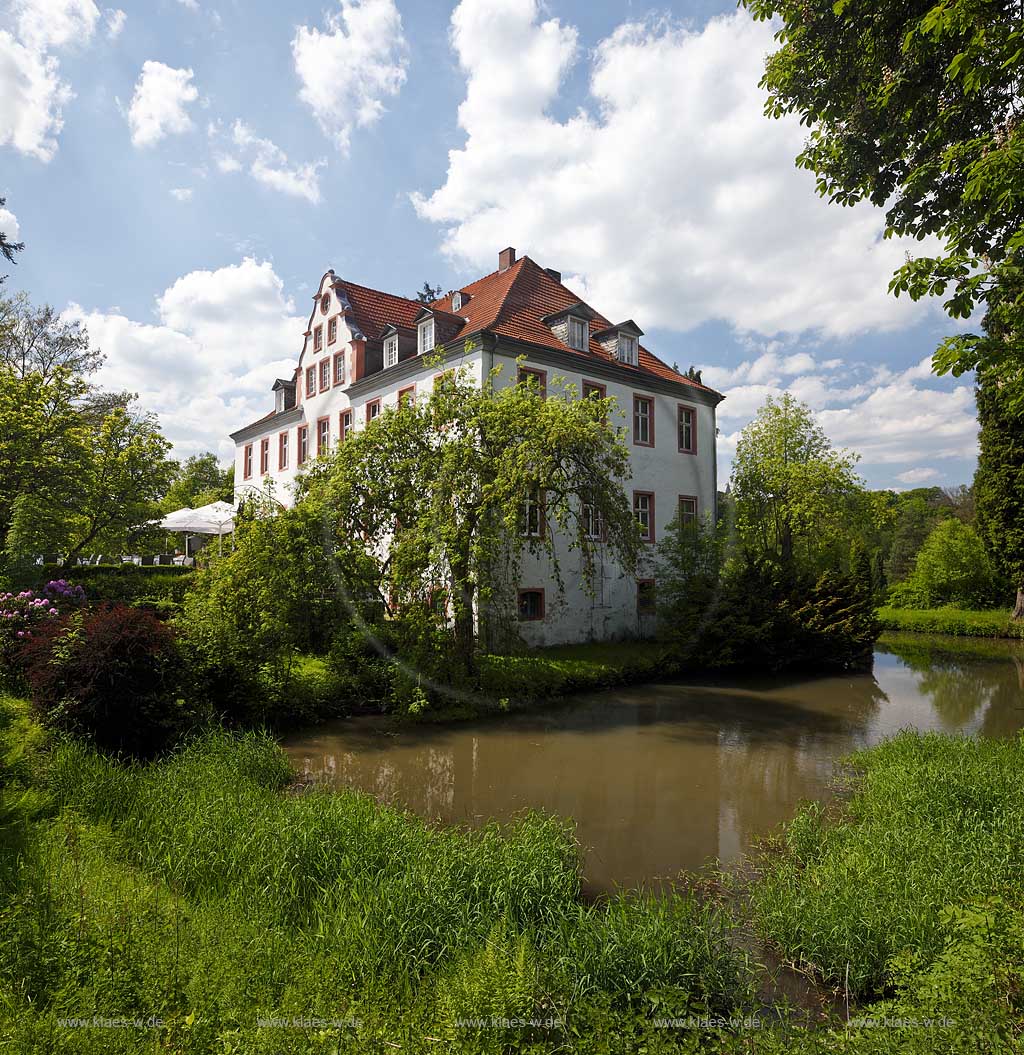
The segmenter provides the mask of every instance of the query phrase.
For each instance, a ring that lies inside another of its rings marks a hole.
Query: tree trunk
[[[1015,607],[1011,618],[1015,621],[1024,621],[1024,585],[1017,588]]]

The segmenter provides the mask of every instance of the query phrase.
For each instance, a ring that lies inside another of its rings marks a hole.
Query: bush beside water
[[[999,637],[1024,639],[1024,622],[1013,622],[1010,610],[966,610],[953,607],[924,610],[919,610],[885,607],[878,610],[877,616],[883,631],[906,631],[967,637]]]

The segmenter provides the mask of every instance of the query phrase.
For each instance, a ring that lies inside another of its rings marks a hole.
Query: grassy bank
[[[1024,623],[1012,622],[1010,610],[969,610],[950,608],[919,610],[882,607],[876,612],[883,631],[899,631],[953,635],[958,636],[1024,639]]]

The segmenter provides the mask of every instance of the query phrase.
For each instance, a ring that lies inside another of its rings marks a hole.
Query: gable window
[[[335,354],[333,362],[334,364],[334,385],[339,385],[344,383],[345,379],[345,354],[343,352]]]
[[[654,494],[650,492],[634,491],[633,498],[633,506],[634,516],[640,528],[641,540],[645,542],[655,542],[654,523]]]
[[[618,346],[617,357],[621,362],[633,365],[637,365],[638,348],[638,342],[636,337],[626,334],[620,333],[618,337]]]
[[[243,454],[243,479],[249,479],[252,477],[253,467],[253,454],[252,443],[245,446]]]
[[[384,368],[394,367],[398,362],[399,356],[399,340],[397,335],[392,335],[385,339],[383,353],[384,353],[383,362]]]
[[[328,343],[330,344],[335,342],[337,338],[338,327],[337,324],[337,318],[333,318],[328,321]]]
[[[433,350],[435,343],[435,331],[433,318],[428,318],[421,322],[418,327],[418,353],[422,355]]]
[[[457,312],[461,310],[463,302],[463,296],[461,292],[457,291],[452,294],[452,311]]]
[[[327,451],[329,444],[329,418],[325,417],[317,420],[317,456],[321,455]]]
[[[278,471],[288,469],[289,453],[289,433],[286,431],[279,434]]]
[[[314,328],[314,351],[319,352],[323,346],[323,328],[321,324]]]
[[[320,392],[326,391],[330,387],[331,379],[331,360],[325,359],[319,363],[320,385]]]
[[[348,436],[352,429],[352,410],[350,409],[341,412],[339,416],[339,442],[343,442]]]
[[[640,614],[650,614],[656,611],[655,579],[644,579],[637,581],[637,612]]]
[[[544,589],[526,589],[518,591],[518,616],[520,621],[537,621],[544,619],[545,599]]]
[[[267,475],[269,471],[270,451],[270,440],[269,437],[261,440],[260,451],[260,470],[261,476]]]
[[[651,397],[633,396],[633,442],[637,445],[654,447],[654,401]]]
[[[365,408],[366,422],[368,423],[380,415],[381,409],[381,403],[380,398],[367,403]]]
[[[693,407],[678,405],[678,448],[681,453],[697,454],[696,440],[696,411]]]
[[[522,367],[518,370],[518,382],[528,384],[532,383],[536,385],[541,396],[546,396],[546,371]]]
[[[692,527],[696,525],[697,520],[698,502],[696,496],[679,496],[679,517],[680,525],[686,527]]]
[[[306,371],[306,396],[310,397],[316,394],[316,366],[309,366]]]
[[[587,320],[574,316],[570,316],[568,320],[568,343],[571,348],[578,350],[587,350],[589,343],[589,324]]]
[[[309,452],[308,435],[308,425],[302,425],[298,428],[297,439],[297,464],[302,466],[308,459]]]
[[[531,538],[542,538],[544,533],[544,503],[542,491],[535,491],[522,503],[521,518],[521,530],[524,537]]]

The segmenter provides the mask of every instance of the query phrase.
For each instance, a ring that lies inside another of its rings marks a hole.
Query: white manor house
[[[428,304],[354,284],[327,271],[317,288],[294,376],[274,381],[275,408],[270,414],[234,432],[236,501],[271,482],[275,496],[286,504],[293,500],[292,486],[303,465],[399,401],[430,390],[440,369],[466,368],[479,384],[498,366],[497,386],[516,383],[523,371],[535,375],[543,391],[549,374],[573,383],[582,397],[592,392],[614,397],[624,414],[631,456],[633,508],[650,551],[678,512],[685,519],[716,515],[716,408],[722,395],[672,369],[639,343],[643,331],[631,320],[612,324],[562,284],[560,274],[509,248],[500,251],[498,270]],[[656,583],[650,556],[628,577],[610,556],[599,562],[599,579],[590,594],[574,583],[571,553],[560,557],[566,589],[560,596],[544,557],[524,555],[518,594],[520,634],[527,644],[537,645],[646,636],[653,630]],[[425,358],[442,352],[444,364],[427,367]]]

